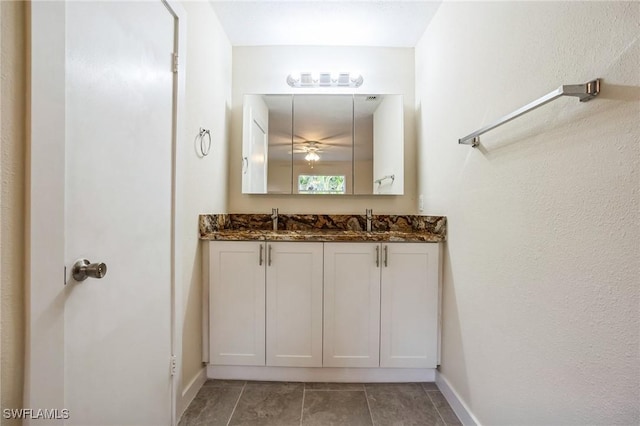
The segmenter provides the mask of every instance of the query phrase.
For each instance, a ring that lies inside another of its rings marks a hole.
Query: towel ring
[[[196,137],[197,140],[199,137],[200,145],[200,153],[202,157],[206,157],[210,152],[212,142],[211,137],[210,130],[202,128],[200,128],[198,134]],[[205,140],[205,135],[207,136],[208,140]]]

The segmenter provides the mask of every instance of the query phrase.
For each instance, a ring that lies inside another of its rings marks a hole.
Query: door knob
[[[91,263],[86,259],[80,259],[75,262],[72,271],[72,275],[75,280],[79,282],[83,281],[89,277],[98,279],[102,278],[106,275],[107,271],[107,265],[104,263]]]

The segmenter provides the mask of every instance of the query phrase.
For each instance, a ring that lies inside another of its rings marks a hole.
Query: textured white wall
[[[22,401],[24,366],[24,335],[25,331],[24,292],[25,160],[25,93],[26,89],[25,74],[25,2],[0,2],[1,46],[0,90],[1,130],[1,210],[0,245],[1,253],[0,276],[1,314],[1,355],[1,408],[22,408]],[[18,424],[19,422],[2,419],[2,424]]]
[[[640,3],[606,2],[525,2],[467,3],[444,2],[416,48],[416,100],[420,165],[419,190],[424,193],[427,212],[448,215],[449,232],[444,269],[443,351],[441,372],[482,424],[636,424],[640,422],[639,292],[640,284],[639,150],[640,126]],[[583,105],[574,98],[562,98],[483,136],[480,150],[457,145],[457,139],[563,84],[583,83],[598,76],[604,79],[600,97]]]
[[[229,213],[269,213],[271,208],[278,207],[281,213],[364,213],[366,208],[373,208],[375,214],[394,213],[410,214],[416,212],[416,155],[414,106],[414,51],[408,48],[340,47],[271,46],[267,47],[233,47],[233,97],[231,135],[229,151]],[[245,195],[241,194],[242,99],[244,94],[261,93],[311,93],[363,93],[402,94],[404,101],[405,158],[404,163],[405,191],[403,196],[373,196]],[[309,90],[293,89],[286,84],[286,77],[291,71],[336,70],[360,71],[365,80],[361,87],[352,91],[341,89],[315,89]]]
[[[182,384],[184,389],[202,369],[202,299],[201,248],[198,238],[198,215],[207,212],[225,212],[227,208],[227,159],[229,116],[231,97],[231,46],[209,2],[182,1],[187,14],[187,50],[186,61],[186,145],[181,147],[183,184],[181,205],[183,234],[178,253],[182,256],[183,268],[183,323]],[[201,158],[197,155],[194,139],[200,127],[211,130],[212,143],[211,152],[207,157]]]

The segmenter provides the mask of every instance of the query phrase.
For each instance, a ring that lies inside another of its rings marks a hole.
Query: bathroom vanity
[[[346,381],[432,380],[439,360],[440,320],[440,243],[446,238],[446,218],[429,216],[371,216],[371,232],[366,231],[367,216],[352,215],[278,215],[277,230],[270,215],[202,215],[200,219],[201,237],[204,241],[203,361],[208,364],[208,377],[267,380]]]

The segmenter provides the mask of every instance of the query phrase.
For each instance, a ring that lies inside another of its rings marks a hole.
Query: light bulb
[[[319,160],[320,158],[318,154],[314,152],[310,152],[306,154],[305,159],[306,161],[310,162],[314,162]]]

